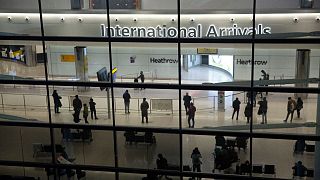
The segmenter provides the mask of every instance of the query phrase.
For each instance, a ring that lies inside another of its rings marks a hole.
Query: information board
[[[173,100],[171,99],[151,99],[151,110],[155,110],[168,111],[172,111],[173,109]]]

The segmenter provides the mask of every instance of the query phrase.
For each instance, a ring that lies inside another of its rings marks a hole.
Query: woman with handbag
[[[58,95],[57,90],[54,90],[52,95],[54,102],[54,109],[55,113],[60,113],[59,110],[59,109],[62,105],[60,100],[61,98],[62,97]]]

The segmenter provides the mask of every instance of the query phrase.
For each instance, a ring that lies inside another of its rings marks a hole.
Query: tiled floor
[[[179,121],[179,113],[178,90],[155,90],[151,89],[141,90],[128,89],[132,97],[129,116],[124,113],[123,101],[121,97],[125,89],[115,89],[115,104],[116,110],[115,115],[116,125],[121,125],[151,127],[178,127]],[[245,96],[243,92],[226,92],[225,111],[218,111],[217,91],[202,91],[196,90],[188,91],[182,90],[183,96],[187,91],[191,95],[197,108],[195,128],[212,128],[230,126],[246,125],[246,121],[244,116]],[[130,145],[125,143],[123,132],[117,132],[117,144],[119,163],[120,167],[155,168],[155,161],[158,153],[163,153],[170,164],[179,164],[179,135],[155,133],[157,145],[139,144]],[[13,115],[46,122],[49,118],[46,109],[45,89],[31,86],[18,86],[0,85],[1,104],[0,109],[1,114]],[[291,178],[292,172],[291,168],[297,160],[302,160],[307,167],[314,168],[314,153],[307,153],[300,155],[293,155],[294,140],[253,139],[253,164],[276,164],[276,177],[283,178]],[[49,158],[33,158],[32,143],[50,144],[49,130],[44,128],[0,127],[0,160],[18,160],[47,162]],[[68,156],[76,158],[75,163],[80,164],[101,165],[114,166],[113,152],[114,148],[112,132],[100,131],[93,131],[93,143],[69,142],[62,141],[60,129],[55,129],[55,142],[66,146]],[[54,87],[62,97],[63,107],[60,114],[52,114],[52,121],[59,123],[73,123],[71,107],[69,111],[69,97],[78,94],[82,97],[93,97],[97,103],[99,120],[89,120],[89,124],[112,125],[112,120],[107,118],[107,103],[106,92],[102,92],[97,88],[91,88],[89,92],[78,93],[70,87]],[[267,127],[263,129],[254,129],[254,131],[265,132],[300,133],[315,134],[315,127],[301,127],[289,128],[289,125],[282,122],[286,114],[287,97],[294,94],[282,93],[268,93],[268,124],[275,124],[280,127],[276,129]],[[190,156],[193,148],[198,146],[203,158],[202,171],[211,172],[214,167],[214,157],[212,153],[214,148],[214,136],[183,135],[183,164],[192,165]],[[141,123],[140,114],[138,108],[143,97],[149,99],[173,99],[173,111],[152,111],[150,115],[150,123]],[[308,122],[316,122],[317,95],[309,95],[308,99],[304,100],[304,106],[300,119],[294,118],[293,123],[303,124]],[[45,170],[37,168],[14,168],[1,166],[0,173],[22,175],[38,176],[46,180]],[[231,119],[232,111],[231,102],[236,96],[242,102],[238,121]],[[91,172],[87,171],[87,179],[114,179],[113,173]],[[141,179],[142,175],[126,174],[120,174],[120,179]],[[239,151],[240,163],[249,159],[249,152]],[[260,124],[261,117],[257,115],[257,107],[254,107],[253,124]],[[207,82],[206,76],[199,79],[184,81],[188,82]],[[187,127],[186,116],[183,109],[182,114],[183,128]],[[232,80],[225,76],[221,76],[213,82]]]

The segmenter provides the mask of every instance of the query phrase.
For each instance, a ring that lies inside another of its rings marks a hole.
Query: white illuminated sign
[[[234,24],[230,27],[217,27],[213,24],[209,25],[209,27],[204,31],[201,23],[194,27],[180,27],[180,36],[183,38],[201,38],[204,36],[208,38],[213,37],[235,36],[239,36],[252,35],[254,29],[257,35],[266,34],[271,34],[271,27],[264,27],[263,24],[258,24],[256,28],[248,27],[240,27],[236,24]],[[110,31],[111,37],[126,37],[149,38],[176,38],[178,35],[178,29],[174,27],[168,27],[165,25],[158,25],[155,27],[129,27],[117,25],[114,27],[110,27]],[[104,23],[100,25],[101,31],[101,37],[108,37],[108,27],[106,27]]]

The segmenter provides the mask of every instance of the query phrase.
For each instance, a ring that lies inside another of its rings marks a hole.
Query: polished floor
[[[115,119],[116,125],[151,127],[179,127],[179,90],[162,90],[148,89],[142,90],[128,89],[131,94],[130,114],[125,114],[122,95],[125,90],[126,89],[118,88],[114,90],[115,102]],[[197,109],[195,123],[195,128],[204,128],[208,130],[215,128],[225,129],[232,128],[236,130],[245,131],[249,129],[244,116],[244,110],[246,97],[244,92],[225,92],[225,104],[223,110],[218,108],[218,91],[182,90],[182,96],[187,92],[191,95]],[[295,113],[293,123],[283,123],[286,113],[287,97],[295,95],[287,93],[269,93],[267,97],[268,103],[268,125],[260,125],[261,117],[257,115],[258,106],[254,108],[253,122],[257,132],[270,132],[291,133],[314,134],[317,111],[317,95],[311,94],[304,101],[304,107],[301,113],[301,118],[297,118]],[[1,99],[0,114],[5,115],[12,115],[10,120],[14,121],[16,117],[21,117],[28,121],[49,122],[45,87],[17,85],[0,85],[0,95]],[[117,132],[117,143],[119,166],[124,167],[150,168],[152,169],[156,167],[155,161],[158,153],[162,153],[168,160],[169,164],[179,164],[179,135],[155,133],[157,143],[153,145],[145,144],[125,144],[124,132]],[[45,128],[27,127],[0,127],[0,160],[13,160],[37,162],[50,162],[50,157],[33,157],[33,143],[50,144],[49,130]],[[253,164],[274,164],[276,168],[276,177],[290,179],[292,178],[292,167],[296,161],[301,160],[306,167],[314,169],[314,153],[306,153],[302,155],[293,154],[294,140],[253,139]],[[113,133],[108,131],[93,131],[93,142],[89,143],[75,142],[70,142],[62,140],[60,129],[55,129],[55,143],[65,145],[68,156],[74,158],[77,164],[114,166],[114,150]],[[62,97],[62,108],[60,114],[56,114],[51,110],[53,123],[73,123],[71,102],[75,94],[79,94],[84,103],[91,96],[97,104],[98,120],[89,120],[89,124],[106,125],[112,125],[112,119],[108,119],[107,100],[106,92],[96,88],[91,88],[86,92],[78,92],[76,87],[50,87],[50,95],[55,88]],[[191,165],[191,153],[194,147],[198,147],[202,155],[202,172],[211,172],[214,167],[214,157],[212,153],[215,146],[214,136],[183,135],[183,165]],[[150,104],[160,99],[169,99],[172,103],[172,110],[159,110],[151,108],[149,123],[141,123],[141,116],[139,110],[139,105],[145,96]],[[9,174],[41,177],[41,179],[46,179],[45,171],[40,168],[21,168],[0,166],[0,174]],[[233,80],[222,72],[212,69],[205,70],[216,75],[217,79],[204,75],[198,79],[185,79],[186,83],[199,82],[223,82]],[[87,179],[114,179],[114,173],[87,171]],[[241,102],[241,106],[238,120],[232,118],[232,102],[237,96]],[[130,174],[120,174],[120,179],[141,179],[142,175]],[[239,151],[240,164],[249,159],[249,152]],[[182,122],[183,128],[189,128],[184,110],[182,108]],[[190,75],[204,71],[203,67],[190,69]],[[313,145],[315,142],[306,142]],[[165,82],[160,80],[152,82]],[[228,173],[217,171],[215,173]],[[2,120],[8,120],[2,116]],[[52,97],[49,98],[52,104]],[[170,80],[165,80],[170,83]]]

